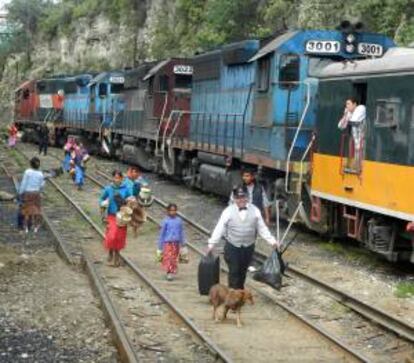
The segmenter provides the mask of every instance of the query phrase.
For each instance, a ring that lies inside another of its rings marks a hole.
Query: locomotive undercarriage
[[[401,260],[414,262],[414,254],[413,243],[409,234],[405,230],[406,222],[390,217],[383,216],[372,212],[356,208],[329,201],[324,200],[318,202],[321,218],[315,221],[315,213],[311,211],[311,217],[315,223],[326,227],[327,234],[335,238],[349,238],[357,241],[362,244],[365,248],[374,252],[393,262]]]

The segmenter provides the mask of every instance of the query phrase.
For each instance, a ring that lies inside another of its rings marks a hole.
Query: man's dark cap
[[[238,186],[233,190],[233,194],[234,198],[241,198],[246,197],[248,193],[247,192],[247,188],[243,186]]]

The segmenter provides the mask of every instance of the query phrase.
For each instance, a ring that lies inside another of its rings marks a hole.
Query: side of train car
[[[325,180],[325,186],[339,180],[327,177],[326,168],[317,165],[322,137],[326,143],[334,145],[330,134],[322,129],[327,96],[336,93],[336,87],[324,92],[326,82],[324,71],[382,59],[394,45],[390,39],[380,34],[346,31],[298,31],[285,33],[265,43],[256,39],[227,45],[219,49],[195,56],[191,59],[174,59],[143,65],[137,69],[123,73],[122,107],[106,121],[105,117],[93,118],[89,99],[89,111],[84,127],[65,122],[66,133],[81,132],[90,140],[101,143],[104,137],[113,154],[128,162],[136,163],[147,169],[167,173],[204,190],[224,195],[240,180],[240,169],[246,167],[257,168],[261,181],[265,184],[272,199],[278,199],[283,213],[288,217],[298,210],[301,221],[314,230],[348,236],[360,240],[369,248],[393,260],[401,258],[413,260],[412,245],[403,232],[405,221],[414,220],[408,212],[403,219],[398,213],[384,223],[384,209],[370,210],[363,204],[356,204],[352,195],[348,198],[352,203],[330,194],[332,190],[319,190],[316,181]],[[341,116],[345,99],[351,96],[361,96],[364,86],[347,87],[335,100],[337,109],[332,114],[333,135],[337,134],[337,119]],[[384,225],[391,222],[392,233]],[[358,178],[363,181],[364,167]],[[384,231],[383,237],[378,237],[378,231]],[[107,96],[97,93],[102,101]],[[338,85],[346,80],[339,77]],[[390,195],[382,190],[385,199]],[[382,221],[375,225],[373,219]],[[393,238],[386,238],[388,232]]]

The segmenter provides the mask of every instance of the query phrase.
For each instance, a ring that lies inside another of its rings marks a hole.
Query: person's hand
[[[162,260],[163,255],[161,250],[157,249],[156,254],[156,258],[157,262],[161,262]]]
[[[276,242],[272,244],[272,247],[276,250],[280,252],[280,242],[278,241],[274,241]]]

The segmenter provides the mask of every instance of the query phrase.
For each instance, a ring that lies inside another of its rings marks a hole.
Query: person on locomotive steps
[[[265,221],[267,225],[270,225],[270,207],[271,205],[269,201],[263,186],[258,183],[254,171],[250,170],[242,170],[242,176],[243,184],[246,188],[248,193],[248,202],[254,205],[260,210]],[[230,199],[229,204],[234,204],[234,195],[232,192]]]
[[[99,200],[100,204],[100,207],[107,207],[107,226],[104,241],[104,246],[108,251],[108,261],[109,265],[113,260],[113,266],[118,267],[120,264],[120,258],[119,251],[125,247],[127,234],[127,226],[118,226],[116,216],[122,206],[126,203],[126,199],[132,196],[130,190],[124,182],[123,173],[119,170],[114,170],[112,174],[113,178],[113,182],[105,187]]]
[[[344,113],[338,124],[338,129],[345,130],[349,126],[351,127],[351,131],[355,150],[354,152],[356,165],[359,165],[361,160],[362,145],[364,136],[364,131],[366,116],[366,106],[359,104],[355,97],[350,97],[346,100]]]
[[[258,234],[271,245],[275,248],[279,248],[279,243],[270,232],[264,221],[260,210],[254,205],[248,202],[248,192],[246,186],[240,186],[233,191],[234,204],[229,205],[222,213],[220,218],[208,242],[208,252],[212,251],[214,247],[224,235],[226,237],[226,241],[224,249],[224,258],[229,268],[228,281],[228,287],[235,289],[243,289],[246,277],[247,270],[251,262],[254,251],[257,234]]]

